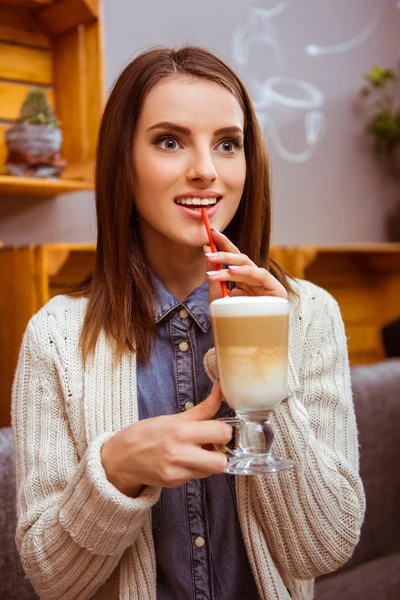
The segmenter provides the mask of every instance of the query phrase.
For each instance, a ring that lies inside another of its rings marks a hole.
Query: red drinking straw
[[[206,208],[202,208],[201,211],[202,217],[204,222],[208,237],[210,246],[213,253],[217,252],[216,246],[212,238],[211,233],[210,224]],[[220,281],[220,284],[223,296],[225,297],[229,296],[225,281]],[[215,266],[217,271],[222,269],[221,265],[218,262]]]

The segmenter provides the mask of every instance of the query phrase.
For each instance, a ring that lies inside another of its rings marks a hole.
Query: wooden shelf
[[[93,189],[93,165],[95,158],[98,128],[103,109],[104,97],[103,53],[100,0],[0,0],[0,195],[54,196],[60,194]],[[8,176],[5,165],[7,153],[5,141],[5,130],[17,120],[21,105],[29,89],[35,86],[45,90],[48,101],[61,121],[63,140],[61,155],[67,162],[67,167],[59,180],[17,177]]]
[[[25,8],[31,10],[35,10],[35,9],[50,5],[53,3],[53,0],[1,0],[0,4],[12,6],[14,8]]]
[[[78,181],[59,179],[44,179],[25,177],[16,177],[4,175],[0,175],[0,196],[10,194],[36,196],[54,196],[59,194],[79,191],[92,190],[93,188],[92,183],[85,181]]]

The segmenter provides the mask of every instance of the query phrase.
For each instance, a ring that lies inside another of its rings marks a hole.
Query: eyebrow
[[[166,129],[180,133],[186,135],[191,135],[191,130],[187,128],[177,124],[170,122],[160,122],[148,128],[146,131],[151,131],[157,129]],[[214,136],[221,135],[231,135],[237,133],[244,134],[243,130],[239,127],[235,126],[228,126],[214,131]]]

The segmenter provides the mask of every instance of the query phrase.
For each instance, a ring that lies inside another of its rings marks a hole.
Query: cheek
[[[176,179],[176,161],[160,160],[159,157],[152,155],[148,156],[144,153],[137,161],[135,171],[135,183],[134,185],[135,197],[138,207],[143,206],[146,212],[151,211],[155,204],[163,202],[163,198],[168,192],[169,188]]]
[[[230,164],[225,163],[221,168],[220,172],[220,176],[222,176],[225,181],[225,185],[233,192],[237,192],[240,196],[244,186],[246,174],[246,162],[244,157],[237,160],[232,160]]]

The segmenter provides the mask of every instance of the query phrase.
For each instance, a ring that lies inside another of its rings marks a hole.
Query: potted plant
[[[6,161],[6,169],[10,175],[19,176],[26,176],[44,178],[58,178],[66,165],[66,161],[61,158],[60,151],[62,144],[62,132],[60,128],[60,124],[47,100],[44,91],[40,89],[32,89],[28,93],[21,107],[16,123],[7,130],[5,136],[8,153]]]
[[[380,161],[391,177],[400,181],[400,79],[393,69],[384,69],[379,66],[374,66],[370,72],[363,77],[366,83],[362,88],[360,93],[364,101],[364,107],[367,112],[366,132],[371,136],[374,142],[374,149]],[[400,197],[394,211],[387,218],[387,226],[389,241],[400,241]]]

